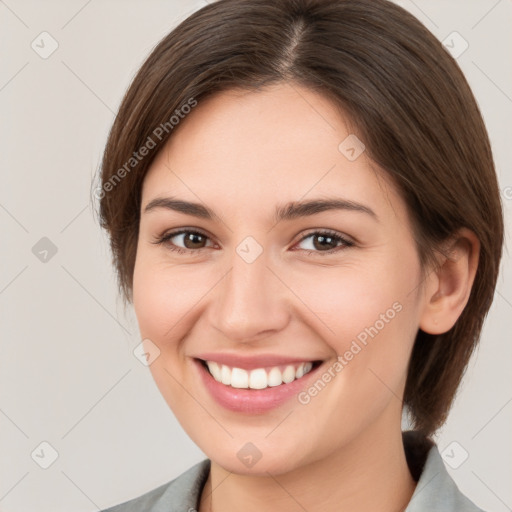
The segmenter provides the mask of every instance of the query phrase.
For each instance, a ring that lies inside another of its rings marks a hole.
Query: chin
[[[232,439],[221,448],[217,445],[211,449],[198,445],[205,454],[213,462],[227,471],[240,475],[263,476],[284,474],[294,470],[306,463],[304,459],[306,455],[304,453],[298,454],[296,443],[289,447],[281,446],[280,450],[267,441],[267,445],[260,450],[256,447],[258,440],[254,443],[246,442],[241,443]],[[259,443],[260,446],[264,443]]]

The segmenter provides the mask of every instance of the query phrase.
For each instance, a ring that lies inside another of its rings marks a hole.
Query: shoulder
[[[103,510],[100,512],[173,512],[175,511],[186,512],[190,509],[196,510],[201,493],[209,473],[210,465],[210,460],[206,459],[193,466],[173,480],[162,485],[140,496],[125,502]]]
[[[419,472],[416,488],[407,507],[404,512],[429,512],[433,510],[440,512],[485,512],[474,503],[461,492],[447,470],[437,446],[433,441],[415,438],[415,433],[409,432],[404,433],[404,445],[413,478],[414,472],[411,467],[412,464]]]

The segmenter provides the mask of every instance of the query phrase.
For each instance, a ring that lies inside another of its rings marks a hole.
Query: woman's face
[[[286,472],[358,445],[379,442],[400,430],[402,398],[408,361],[425,303],[418,257],[405,204],[384,174],[373,166],[345,120],[327,99],[305,88],[283,84],[257,92],[225,92],[197,104],[152,164],[143,184],[140,228],[134,276],[133,300],[142,338],[153,359],[150,369],[160,391],[187,433],[209,458],[232,472],[257,474]],[[208,360],[219,383],[200,360]],[[163,243],[154,243],[172,233]]]

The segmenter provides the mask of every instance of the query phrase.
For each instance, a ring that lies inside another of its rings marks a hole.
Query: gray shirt
[[[417,483],[415,490],[407,507],[404,512],[484,512],[462,494],[447,471],[437,446],[431,440],[423,438],[413,431],[403,432],[404,449],[411,474]],[[198,510],[201,493],[207,479],[210,468],[210,459],[205,459],[192,467],[173,480],[158,487],[141,496],[116,506],[107,509],[101,512],[193,512]]]

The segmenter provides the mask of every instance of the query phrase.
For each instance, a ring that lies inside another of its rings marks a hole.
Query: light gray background
[[[76,0],[58,1],[0,0],[1,67],[0,71],[1,147],[0,221],[2,242],[0,276],[1,371],[0,376],[0,510],[6,512],[35,511],[93,511],[133,498],[177,476],[205,456],[180,428],[158,391],[148,370],[131,352],[140,342],[133,311],[124,312],[116,293],[107,240],[98,227],[89,199],[91,182],[98,168],[103,145],[125,88],[152,47],[180,21],[205,2],[167,1]],[[460,457],[464,449],[470,456],[458,469],[448,468],[462,491],[484,509],[499,512],[511,510],[512,389],[510,384],[512,295],[510,255],[506,253],[494,303],[487,321],[477,358],[473,358],[449,420],[437,437],[439,448]],[[490,133],[501,186],[508,231],[512,204],[511,141],[512,86],[512,4],[510,0],[447,1],[403,0],[398,3],[418,17],[441,41],[457,30],[470,46],[458,59],[479,102]],[[43,236],[51,240],[58,252],[43,262],[32,251]],[[58,49],[45,60],[30,47],[33,40],[41,52],[50,49],[51,41],[38,35],[45,30],[58,42]],[[39,467],[52,453],[42,442],[47,441],[59,455],[47,470]]]

